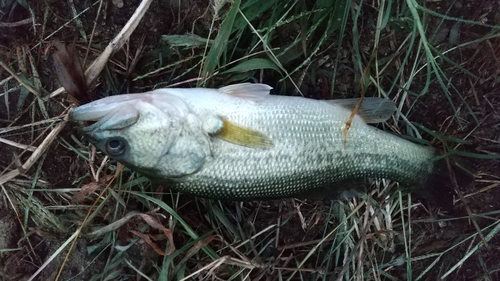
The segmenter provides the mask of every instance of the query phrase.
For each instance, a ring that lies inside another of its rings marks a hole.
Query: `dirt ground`
[[[49,52],[51,41],[76,42],[77,52],[85,66],[99,55],[109,42],[125,24],[141,1],[105,1],[98,19],[99,1],[73,1],[77,12],[85,11],[80,17],[81,23],[72,20],[70,1],[29,1],[26,6],[9,1],[2,2],[0,23],[13,23],[33,17],[37,24],[30,22],[16,26],[0,26],[0,59],[24,77],[36,77],[46,102],[45,113],[35,111],[36,100],[25,89],[21,89],[4,69],[0,69],[0,85],[5,93],[0,100],[0,137],[17,143],[39,145],[44,138],[36,138],[45,125],[10,133],[4,129],[52,118],[60,118],[69,102],[65,97],[46,98],[51,92],[60,87]],[[79,180],[89,173],[89,164],[68,148],[68,142],[76,147],[81,139],[75,140],[70,136],[79,136],[78,129],[68,125],[48,150],[31,169],[2,187],[0,204],[0,280],[27,280],[67,239],[66,230],[76,228],[86,209],[93,202],[82,200],[82,208],[68,209],[60,208],[43,219],[25,222],[23,198],[30,198],[30,208],[37,208],[35,204],[58,207],[70,204],[72,198],[53,192],[32,192],[32,181],[36,179],[36,187],[55,190],[80,188],[83,183]],[[417,100],[409,95],[408,104],[416,103],[408,118],[434,131],[468,142],[460,146],[463,151],[493,155],[500,155],[500,41],[496,36],[447,54],[457,65],[441,60],[442,65],[452,84],[463,95],[451,97],[457,112],[450,106],[450,101],[444,98],[438,81],[432,81],[425,94]],[[140,91],[164,81],[162,77],[170,75],[169,71],[137,81],[132,79],[154,67],[150,62],[162,53],[161,36],[169,34],[207,34],[211,25],[212,15],[205,1],[155,1],[123,50],[115,54],[109,67],[92,87],[91,98],[96,99],[111,94]],[[500,203],[500,161],[496,159],[472,159],[468,160],[477,172],[476,185],[463,187],[460,191],[467,204],[456,196],[454,209],[444,217],[455,218],[477,213],[476,222],[481,229],[499,217]],[[474,233],[477,228],[469,221],[448,221],[442,224],[428,223],[429,213],[417,212],[413,220],[414,236],[421,241],[415,252],[419,254],[431,253],[447,248],[455,241]],[[500,25],[500,5],[495,1],[458,1],[433,1],[426,8],[458,18],[496,25]],[[496,235],[459,269],[461,280],[500,280],[500,237]],[[88,253],[88,248],[99,241],[81,238],[76,244],[62,279],[76,275],[72,280],[87,280],[97,275],[107,261],[95,253]],[[0,175],[15,169],[31,155],[20,148],[0,142]],[[435,35],[433,45],[458,44],[449,41],[450,34],[456,27],[453,21],[442,22],[430,16],[427,25]],[[294,229],[300,228],[301,221],[294,217],[281,232],[290,234],[283,238],[285,245],[321,238],[321,228],[313,228],[305,235],[296,236]],[[306,94],[313,98],[325,98],[325,93],[329,93],[327,77],[306,75],[303,81]],[[268,215],[260,215],[255,224],[257,231],[269,225],[276,213],[294,212],[289,204],[272,201],[264,203]],[[335,93],[340,99],[357,90],[357,77],[348,71],[338,73]],[[490,27],[461,23],[459,42],[470,42],[493,33]],[[204,209],[183,197],[186,202],[184,217],[192,225],[204,225],[199,215]],[[37,280],[54,280],[67,248],[39,276]],[[147,245],[139,244],[133,261],[142,265],[144,270],[155,265],[140,262],[155,254]],[[470,245],[466,243],[451,250],[452,254],[443,262],[443,268],[460,260]],[[87,43],[81,38],[80,28],[92,35],[92,47],[85,62]],[[329,205],[326,201],[304,206],[303,212],[314,212]],[[442,273],[438,267],[427,274],[424,280],[433,280]],[[359,38],[361,45],[373,46],[373,37],[366,35]],[[427,77],[417,75],[415,84],[421,84],[423,89],[412,89],[415,93],[424,89]],[[424,133],[423,138],[433,142],[434,147],[444,147],[432,135]],[[380,53],[391,52],[388,36],[386,43],[382,38]],[[416,262],[413,267],[414,272],[422,272],[427,264]],[[6,192],[5,188],[12,188],[24,196],[12,197],[15,192]],[[255,202],[246,202],[246,209],[261,205]],[[352,42],[352,35],[348,31],[345,42]],[[135,56],[141,59],[130,69]],[[267,77],[268,81],[276,81],[280,77]],[[400,281],[407,277],[401,269]],[[353,63],[346,59],[346,70]],[[187,63],[183,66],[186,70],[194,65]],[[130,273],[130,280],[139,280]],[[370,28],[367,17],[366,32]],[[195,78],[194,73],[184,79]],[[369,17],[370,9],[364,14]],[[94,21],[98,22],[93,31]]]

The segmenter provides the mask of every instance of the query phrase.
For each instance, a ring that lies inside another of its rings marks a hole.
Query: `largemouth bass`
[[[145,93],[117,95],[98,100],[73,109],[69,114],[70,120],[96,122],[83,128],[83,132],[98,149],[126,166],[155,180],[168,181],[175,190],[201,197],[231,200],[243,200],[300,196],[320,190],[334,189],[351,180],[371,178],[387,178],[404,183],[420,185],[435,173],[436,166],[433,160],[436,153],[433,148],[414,143],[366,124],[383,122],[393,114],[395,107],[392,101],[376,98],[365,98],[344,139],[343,131],[357,99],[323,101],[297,97],[269,95],[271,87],[263,84],[243,83],[216,89],[197,88],[191,89],[170,88],[160,89]]]

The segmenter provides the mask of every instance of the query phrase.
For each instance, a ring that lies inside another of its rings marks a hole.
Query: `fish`
[[[415,143],[370,125],[386,121],[396,110],[395,103],[388,99],[376,98],[364,98],[345,136],[344,129],[359,99],[317,100],[294,96],[270,95],[271,87],[265,84],[251,83],[241,83],[215,89],[205,88],[165,88],[143,93],[124,94],[107,97],[76,107],[69,112],[69,120],[85,124],[82,131],[89,141],[105,154],[131,169],[156,181],[166,183],[174,190],[198,197],[228,200],[250,200],[298,197],[338,190],[346,183],[374,178],[383,178],[414,186],[426,185],[441,171],[435,159],[438,154],[434,148]]]

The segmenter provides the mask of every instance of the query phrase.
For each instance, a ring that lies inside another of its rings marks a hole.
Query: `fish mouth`
[[[124,95],[120,95],[108,97],[83,105],[73,109],[69,113],[69,121],[83,122],[85,125],[83,128],[84,133],[89,133],[97,131],[124,129],[136,123],[139,118],[139,113],[135,107],[135,103],[136,97],[132,94],[126,94]]]

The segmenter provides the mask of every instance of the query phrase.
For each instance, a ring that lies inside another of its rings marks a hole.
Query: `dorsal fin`
[[[217,90],[221,92],[235,97],[252,100],[256,100],[267,97],[270,93],[270,89],[274,89],[270,86],[265,84],[255,83],[239,83],[241,84],[236,84],[223,87]]]
[[[361,105],[356,114],[362,118],[366,123],[377,123],[384,122],[390,118],[397,108],[393,101],[386,99],[379,98],[373,97],[365,97],[362,102]],[[341,106],[349,110],[354,110],[355,106],[360,100],[356,98],[351,99],[347,99],[327,100],[326,102],[336,105]]]

